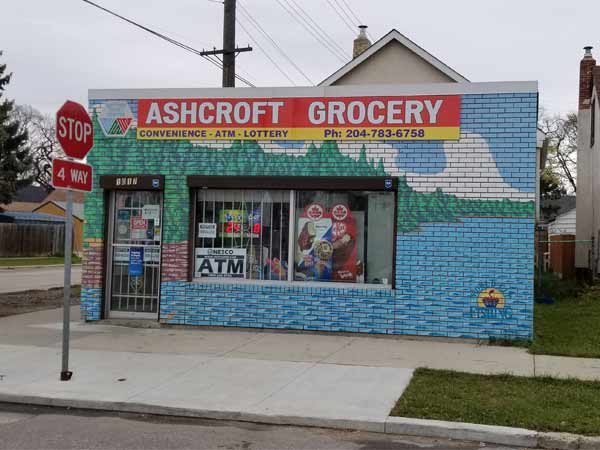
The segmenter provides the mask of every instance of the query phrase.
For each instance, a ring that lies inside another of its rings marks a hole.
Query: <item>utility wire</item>
[[[360,25],[365,23],[355,14],[355,13],[347,0],[341,0],[343,4],[344,4],[355,20],[357,25]],[[368,38],[372,40],[372,38],[369,32],[367,31]]]
[[[284,52],[274,39],[268,34],[260,24],[240,2],[239,4],[241,11],[255,28],[266,37],[284,58],[312,85],[314,85],[314,83],[298,65],[290,58],[286,52]]]
[[[300,6],[295,0],[291,0],[293,5],[287,0],[282,0],[288,5],[286,6],[279,0],[277,0],[280,6],[295,20],[326,49],[341,61],[345,63],[349,59],[344,50],[331,36],[327,34],[305,9]]]
[[[355,22],[355,21],[346,10],[343,6],[340,0],[333,0],[346,19],[347,19],[350,24],[355,26],[355,27],[360,24]]]
[[[356,27],[352,25],[352,20],[348,21],[346,17],[339,11],[331,0],[327,0],[328,3],[334,11],[351,32],[354,33],[356,32]]]
[[[358,17],[354,12],[351,7],[347,1],[348,0],[341,0],[342,2],[348,10],[353,17],[357,24],[361,24],[361,20]]]
[[[252,34],[237,17],[236,21],[254,43],[256,46],[267,58],[274,66],[289,82],[295,86],[298,86],[294,81],[277,63],[270,55],[269,52],[265,51],[256,38]]]
[[[297,11],[292,4],[290,4],[287,0],[283,0],[285,4],[281,0],[277,0],[278,4],[298,23],[310,34],[327,50],[343,62],[342,56],[337,53],[337,49],[330,44],[326,41],[316,32],[311,24],[305,19],[301,13]]]
[[[168,42],[192,53],[202,57],[220,69],[224,68],[219,62],[212,59],[207,56],[202,55],[200,51],[178,41],[127,18],[97,4],[89,0],[81,0],[84,2],[120,19],[145,31],[155,36]],[[236,78],[248,86],[255,87],[250,81],[236,74]]]

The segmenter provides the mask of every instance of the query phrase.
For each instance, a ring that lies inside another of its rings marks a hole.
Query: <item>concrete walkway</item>
[[[235,329],[179,328],[137,328],[109,325],[105,322],[83,323],[79,321],[79,307],[72,307],[72,333],[71,348],[84,351],[120,352],[153,354],[218,356],[223,358],[312,363],[341,365],[411,369],[425,367],[488,374],[510,373],[514,375],[568,377],[583,379],[600,379],[600,359],[531,355],[523,348],[480,345],[475,343],[437,340],[421,340],[382,336],[299,333]],[[61,348],[62,309],[56,309],[0,318],[0,345],[10,345]]]
[[[411,378],[413,368],[420,367],[459,370],[477,373],[511,373],[519,375],[547,375],[600,380],[600,360],[533,356],[522,349],[436,341],[422,341],[381,337],[266,332],[229,329],[209,329],[131,328],[100,323],[88,324],[78,322],[78,310],[73,309],[71,368],[75,374],[71,382],[59,382],[61,329],[61,309],[0,318],[0,399],[16,395],[65,400],[114,402],[211,411],[326,418],[359,421],[383,421]]]
[[[60,287],[64,285],[64,265],[53,265],[51,266],[21,267],[11,268],[2,268],[0,271],[0,293],[21,292],[21,291],[41,289],[43,290],[51,288]],[[81,265],[76,265],[72,267],[72,284],[76,285],[81,283]]]

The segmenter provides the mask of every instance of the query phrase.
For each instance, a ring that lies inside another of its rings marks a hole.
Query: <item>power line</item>
[[[351,19],[349,23],[347,19],[336,7],[337,6],[333,4],[331,0],[327,0],[327,1],[331,7],[338,16],[347,27],[354,33],[357,31],[355,29],[356,27],[352,25],[352,21]]]
[[[314,83],[306,74],[281,48],[277,43],[264,29],[260,24],[240,2],[241,12],[246,15],[246,16],[258,31],[263,34],[286,60],[311,84],[314,85]]]
[[[346,0],[341,0],[353,17],[357,24],[361,24],[362,22],[354,12],[349,4]]]
[[[286,10],[291,16],[320,42],[327,49],[344,62],[347,60],[344,49],[329,35],[319,25],[301,5],[294,0],[283,0],[289,7],[291,11]],[[277,2],[283,7],[280,1]]]
[[[220,69],[223,67],[220,63],[206,56],[201,55],[200,51],[178,41],[138,23],[104,7],[89,0],[82,0],[82,1],[99,9],[128,23],[137,27],[155,36],[181,48],[187,51],[202,57]],[[251,87],[255,87],[254,85],[243,77],[236,75],[236,78],[245,84]]]
[[[359,23],[355,23],[354,19],[348,13],[344,8],[342,4],[341,4],[339,0],[334,0],[335,4],[339,7],[339,9],[348,20],[348,22],[352,25],[357,26],[358,24]]]
[[[341,0],[343,4],[344,4],[355,20],[357,25],[360,25],[365,23],[355,14],[355,13],[347,0]],[[367,30],[367,33],[366,33],[370,39],[372,39],[370,34]]]
[[[289,82],[295,86],[298,85],[289,76],[270,55],[267,51],[264,50],[257,40],[243,24],[236,17],[236,21],[258,48],[277,69]]]
[[[278,0],[277,0],[280,6],[321,44],[326,49],[335,56],[342,62],[345,62],[349,59],[346,54],[343,48],[329,35],[319,25],[295,0],[291,0],[292,2],[298,10],[298,12],[288,0],[283,0],[288,5],[287,7]]]

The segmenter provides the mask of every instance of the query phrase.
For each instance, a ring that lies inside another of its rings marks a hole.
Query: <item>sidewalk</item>
[[[209,411],[212,415],[229,414],[228,418],[241,416],[299,417],[318,418],[367,423],[383,422],[410,380],[413,367],[426,367],[482,373],[513,373],[519,375],[545,375],[600,379],[600,360],[533,356],[518,348],[482,346],[468,343],[454,343],[360,336],[323,335],[219,329],[142,329],[100,324],[72,323],[71,365],[74,375],[70,382],[58,382],[60,369],[61,309],[0,318],[0,401],[23,395],[37,403],[43,398],[56,404],[69,400],[73,406],[88,406],[97,402],[117,402],[119,409],[154,407]],[[77,320],[78,312],[75,306],[72,317]]]
[[[27,266],[10,268],[4,267],[0,269],[0,293],[7,293],[38,289],[46,289],[64,286],[64,265],[50,265],[48,266]],[[72,270],[72,285],[81,283],[82,265],[73,265]]]
[[[78,307],[72,307],[72,335],[71,348],[84,351],[120,352],[218,356],[225,358],[314,363],[341,365],[411,369],[423,367],[487,374],[499,374],[508,373],[525,376],[538,376],[569,377],[583,379],[600,379],[600,359],[531,355],[523,348],[480,345],[473,343],[426,340],[382,336],[296,333],[228,328],[224,329],[189,328],[185,329],[163,328],[133,328],[96,323],[80,323]],[[4,344],[60,348],[62,311],[58,309],[0,318],[0,345]]]

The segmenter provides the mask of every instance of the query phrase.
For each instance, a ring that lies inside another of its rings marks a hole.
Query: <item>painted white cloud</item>
[[[446,162],[444,170],[438,173],[417,173],[403,170],[397,166],[396,159],[398,150],[391,145],[381,142],[376,146],[367,146],[367,159],[377,161],[383,159],[386,172],[394,176],[405,176],[409,185],[418,192],[432,192],[439,188],[446,193],[466,198],[510,198],[514,200],[529,201],[535,199],[535,194],[531,192],[524,192],[513,187],[505,181],[500,172],[494,159],[487,142],[480,134],[462,134],[460,142],[452,142],[448,141],[443,144]],[[303,157],[307,152],[307,148],[313,141],[306,141],[302,148],[290,149],[278,146],[274,147],[271,142],[261,141],[259,143],[265,152],[281,154],[285,153]],[[358,159],[362,144],[353,142],[350,146],[344,143],[339,144],[340,152],[354,159]],[[321,145],[318,141],[314,145]]]

